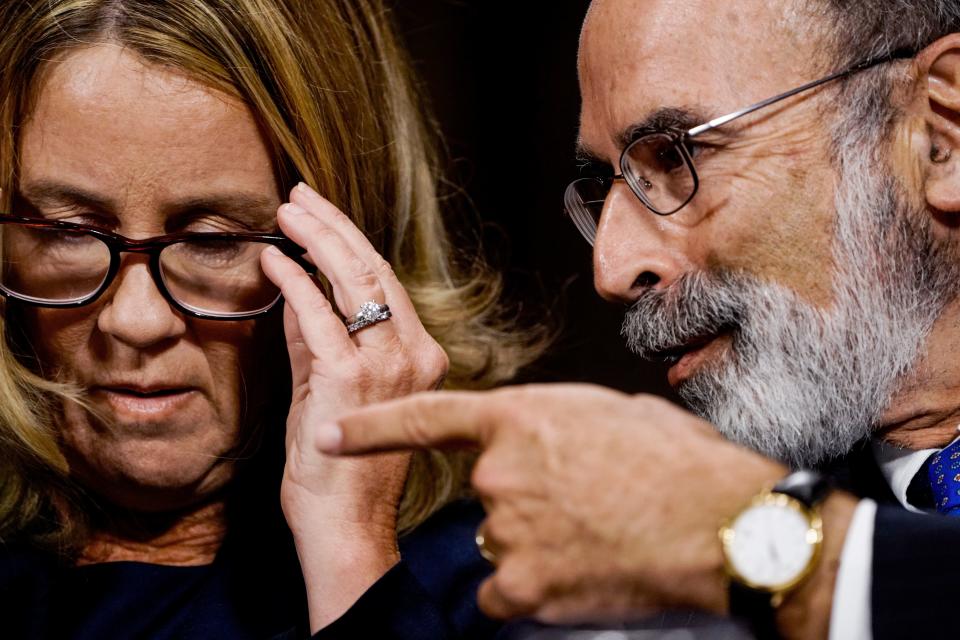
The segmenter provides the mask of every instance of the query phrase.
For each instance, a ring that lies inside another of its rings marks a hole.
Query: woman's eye
[[[240,256],[245,255],[245,250],[249,244],[243,241],[231,240],[201,241],[188,241],[176,245],[183,254],[189,256],[193,261],[209,264],[226,264],[236,260]]]
[[[265,228],[252,228],[248,221],[223,213],[207,211],[200,211],[180,217],[171,224],[167,224],[167,231],[171,233],[178,232],[201,233],[226,233],[249,232],[259,232],[272,230]]]
[[[185,232],[202,234],[203,233],[212,233],[233,232],[242,230],[234,226],[225,223],[221,220],[213,220],[205,218],[203,219],[196,219],[192,220],[187,224],[176,229],[177,232]]]
[[[91,213],[53,213],[51,214],[40,214],[40,218],[46,220],[71,223],[91,227],[102,230],[112,230],[115,223],[102,216]]]

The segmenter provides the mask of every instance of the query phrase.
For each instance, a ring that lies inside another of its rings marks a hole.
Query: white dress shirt
[[[830,629],[830,640],[872,640],[871,616],[872,546],[877,506],[872,500],[862,500],[858,505],[848,531],[842,554],[835,588]],[[898,501],[909,511],[923,513],[908,502],[907,493],[910,484],[929,456],[940,449],[931,449],[916,451],[901,448],[881,442],[873,442],[873,453],[882,473]]]

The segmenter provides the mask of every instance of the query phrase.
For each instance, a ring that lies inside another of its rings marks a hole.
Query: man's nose
[[[684,233],[666,217],[658,216],[645,207],[623,184],[616,184],[607,198],[598,228],[594,246],[594,281],[597,292],[608,301],[630,304],[647,290],[670,287],[684,272],[689,271],[689,260],[683,253],[680,235]]]
[[[173,309],[158,289],[152,277],[145,257],[128,256],[110,289],[104,296],[110,296],[100,311],[97,322],[99,330],[126,345],[136,349],[144,349],[183,334],[186,327],[183,317]]]

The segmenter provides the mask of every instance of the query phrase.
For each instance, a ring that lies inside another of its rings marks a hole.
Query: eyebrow
[[[43,180],[20,185],[17,190],[17,195],[33,204],[45,204],[49,205],[62,204],[67,202],[81,205],[100,210],[112,210],[116,208],[113,201],[74,185],[64,184],[52,181]]]
[[[261,229],[266,226],[275,227],[276,213],[279,204],[272,198],[258,194],[246,193],[223,193],[189,197],[181,200],[166,204],[164,208],[172,212],[209,211],[220,213],[229,214],[232,219],[251,228]]]
[[[700,107],[661,107],[622,129],[614,137],[620,150],[624,149],[640,135],[648,133],[671,129],[685,131],[693,128],[709,120],[709,116]],[[586,164],[610,165],[597,152],[593,150],[580,139],[577,144],[576,153],[577,160]]]
[[[265,223],[273,225],[277,204],[271,197],[253,193],[215,193],[190,196],[164,204],[163,209],[174,214],[187,212],[208,210],[214,212],[228,214],[236,221],[252,228],[264,227]],[[115,200],[71,184],[45,180],[41,180],[20,185],[18,195],[33,205],[51,205],[74,204],[105,212],[116,212],[119,208]]]

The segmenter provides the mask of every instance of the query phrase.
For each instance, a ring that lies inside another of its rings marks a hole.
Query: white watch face
[[[777,588],[790,583],[800,577],[809,565],[816,549],[817,534],[804,514],[783,504],[760,504],[744,510],[732,524],[726,540],[726,549],[728,560],[737,573],[750,584],[760,587]]]

